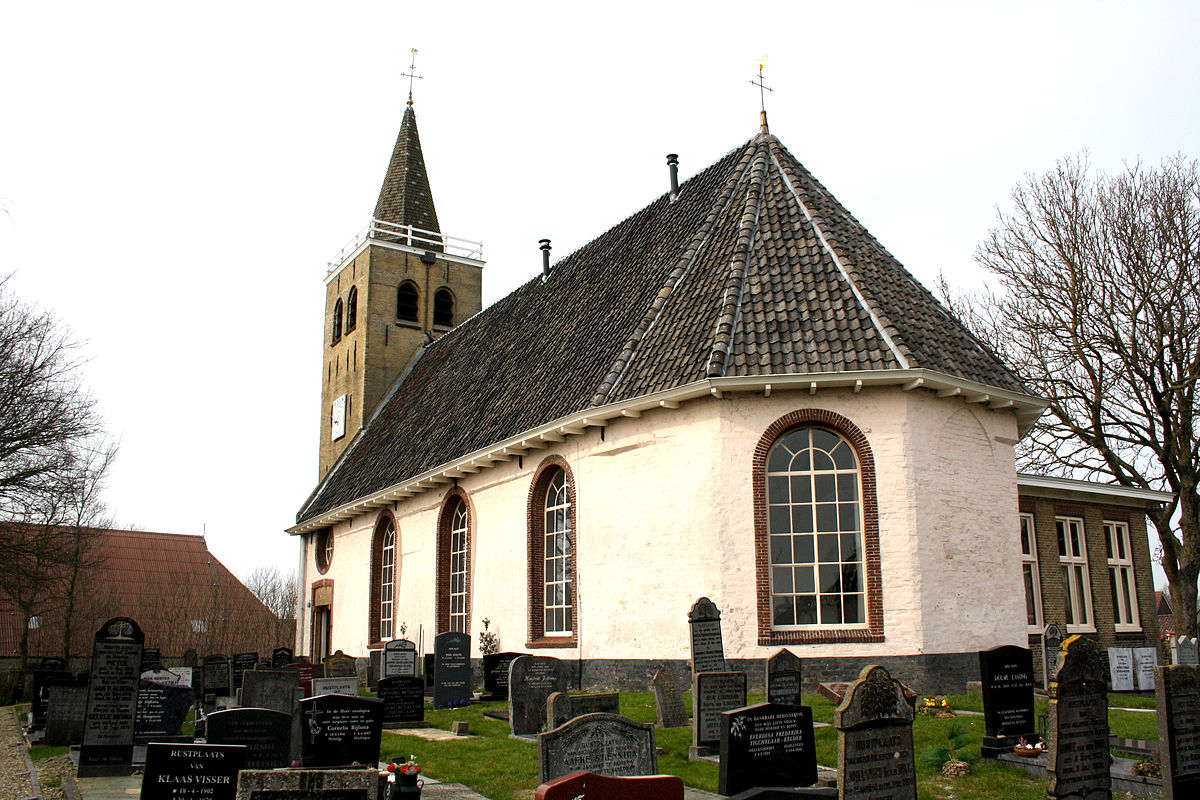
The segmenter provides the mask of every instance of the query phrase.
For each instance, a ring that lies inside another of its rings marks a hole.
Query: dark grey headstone
[[[280,668],[291,664],[293,660],[293,653],[292,649],[285,647],[280,647],[273,650],[271,664],[273,668]]]
[[[301,700],[301,762],[304,767],[335,767],[352,765],[373,766],[378,763],[382,729],[383,703],[377,699],[339,695],[321,695]]]
[[[1136,684],[1133,652],[1132,648],[1123,648],[1109,647],[1108,652],[1109,676],[1112,691],[1134,691]]]
[[[193,697],[190,683],[162,683],[145,678],[159,673],[146,672],[139,683],[134,739],[135,744],[144,744],[154,741],[166,741],[180,736],[181,727],[192,707]]]
[[[707,597],[701,597],[693,606],[688,615],[691,646],[691,663],[693,675],[703,672],[725,672],[725,663],[719,611],[714,603]]]
[[[346,655],[339,649],[334,654],[327,657],[324,661],[325,673],[324,677],[357,677],[357,670],[354,658]]]
[[[838,786],[842,797],[847,799],[884,797],[896,800],[916,800],[917,795],[912,730],[915,709],[906,697],[902,683],[891,678],[887,670],[879,666],[868,666],[863,669],[858,680],[851,684],[834,712],[834,725],[838,730]]]
[[[231,663],[232,671],[232,686],[234,690],[242,688],[243,675],[248,671],[258,668],[259,656],[257,652],[244,652],[233,655]]]
[[[1095,641],[1072,635],[1063,644],[1064,656],[1055,677],[1049,704],[1047,767],[1048,775],[1047,794],[1049,798],[1079,798],[1110,797],[1111,787],[1106,669]]]
[[[226,696],[232,695],[232,685],[229,661],[224,655],[210,655],[203,660],[204,685],[205,695]]]
[[[32,725],[31,730],[41,730],[45,725],[51,687],[72,684],[74,680],[72,674],[60,669],[38,669],[33,672],[32,683],[33,688],[31,708],[32,718]]]
[[[559,727],[575,717],[593,713],[620,714],[620,696],[618,692],[571,695],[565,692],[555,692],[548,696],[546,726],[547,730]]]
[[[1154,691],[1156,687],[1155,676],[1155,670],[1158,665],[1158,649],[1153,647],[1140,647],[1133,650],[1138,691]]]
[[[1043,644],[1043,654],[1045,682],[1044,686],[1048,689],[1053,677],[1057,670],[1063,636],[1061,630],[1057,624],[1051,623],[1045,626],[1042,636]]]
[[[1163,787],[1163,795],[1166,800],[1182,800],[1200,797],[1200,666],[1169,666],[1157,668],[1156,692]]]
[[[383,720],[384,724],[419,723],[424,722],[424,682],[420,677],[410,675],[406,676],[396,676],[380,679],[377,689],[378,698],[383,704]]]
[[[1000,753],[1010,751],[1023,737],[1032,744],[1038,741],[1034,701],[1034,688],[1033,655],[1031,649],[1008,645],[979,652],[980,675],[985,723],[985,735],[981,751],[985,757],[994,757]]]
[[[508,698],[508,672],[510,664],[518,657],[526,654],[513,652],[505,652],[486,655],[482,657],[485,700],[502,700]]]
[[[802,695],[802,664],[800,658],[786,649],[781,649],[767,661],[767,702],[776,704],[800,706],[803,704]]]
[[[159,671],[162,667],[161,656],[161,652],[159,648],[144,648],[142,653],[141,672],[154,672]]]
[[[406,639],[399,639],[387,642],[384,646],[382,677],[405,676],[417,676],[417,656],[415,643]]]
[[[747,677],[745,672],[713,672],[697,674],[694,679],[692,693],[693,717],[693,748],[718,748],[720,743],[722,713],[746,706]]]
[[[152,744],[147,746],[140,800],[190,800],[197,797],[206,800],[235,800],[239,771],[243,765],[246,749],[238,746],[203,744]]]
[[[137,704],[139,674],[144,635],[136,622],[129,618],[117,617],[107,621],[95,635],[91,665],[85,725],[79,758],[78,777],[118,776],[131,774],[133,743]]]
[[[454,707],[469,704],[472,694],[472,678],[470,654],[471,640],[467,634],[456,632],[447,632],[438,635],[435,639],[435,677],[433,689],[433,704],[435,708]]]
[[[760,787],[802,787],[816,784],[817,767],[811,707],[762,703],[723,713],[720,746],[719,791],[722,795],[731,795],[748,789]]]
[[[655,697],[657,713],[657,727],[669,728],[686,726],[688,722],[688,714],[675,675],[667,669],[659,669],[654,676],[651,687]]]
[[[619,777],[656,774],[658,770],[653,725],[649,723],[639,723],[615,714],[595,713],[574,718],[565,724],[538,736],[539,766],[539,783],[544,783],[580,770],[600,775]]]
[[[49,687],[49,701],[47,710],[44,743],[48,745],[79,745],[82,740],[87,701],[88,690],[86,686],[67,685]]]
[[[196,649],[189,648],[184,651],[182,658],[182,665],[189,667],[199,667],[200,663]]]
[[[292,714],[260,708],[238,708],[214,712],[206,717],[206,738],[210,744],[244,745],[247,749],[245,756],[245,769],[270,769],[289,766],[291,761]]]
[[[568,679],[566,666],[559,659],[547,656],[521,656],[511,662],[509,673],[509,717],[511,733],[516,736],[533,736],[544,726],[546,702],[553,692],[566,692]]]
[[[292,714],[299,683],[296,671],[282,669],[247,671],[243,676],[242,705],[251,708],[262,708]]]

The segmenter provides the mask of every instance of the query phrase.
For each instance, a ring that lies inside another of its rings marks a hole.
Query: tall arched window
[[[333,312],[331,344],[335,344],[341,339],[342,335],[343,305],[342,299],[338,298],[335,303]]]
[[[346,315],[345,332],[348,333],[355,330],[357,317],[357,287],[351,287],[348,296],[346,310]]]
[[[450,291],[445,288],[441,288],[435,293],[434,300],[433,323],[436,326],[450,327],[453,325],[454,307],[454,298]]]
[[[396,316],[399,321],[418,322],[418,289],[412,281],[406,281],[398,287]]]
[[[470,513],[465,493],[460,489],[453,489],[444,504],[439,519],[438,530],[437,601],[438,633],[448,631],[469,633],[470,603],[470,544],[471,540]]]
[[[392,639],[395,634],[396,588],[399,566],[398,532],[395,521],[390,513],[385,512],[376,523],[372,544],[371,559],[371,591],[368,627],[368,635],[371,642],[382,642]]]
[[[575,488],[569,468],[564,460],[552,455],[544,461],[535,475],[529,503],[530,646],[574,646],[578,609],[576,561],[577,524]]]

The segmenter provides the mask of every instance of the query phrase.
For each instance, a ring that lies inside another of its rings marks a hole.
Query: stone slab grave
[[[667,775],[624,777],[604,776],[585,771],[580,771],[544,783],[537,788],[533,800],[577,800],[582,797],[591,800],[684,800],[684,785],[680,777]]]
[[[345,654],[339,649],[333,654],[327,657],[324,661],[325,672],[324,677],[353,677],[357,678],[357,669],[354,658]]]
[[[538,736],[539,784],[582,770],[600,775],[617,776],[653,775],[658,772],[653,724],[636,722],[616,714],[594,713],[573,718],[566,723]]]
[[[521,656],[511,662],[509,672],[509,719],[511,735],[521,737],[529,737],[537,734],[544,726],[547,700],[555,692],[567,692],[567,666],[559,659],[547,656]]]
[[[250,769],[271,769],[290,766],[292,759],[291,745],[293,719],[291,714],[260,708],[240,708],[218,711],[208,715],[206,721],[206,738],[209,744],[238,745],[246,747],[244,767]]]
[[[512,652],[503,652],[482,656],[482,662],[484,689],[483,700],[506,700],[508,696],[508,669],[514,659],[527,654]]]
[[[664,668],[660,668],[654,675],[651,686],[656,701],[657,721],[657,726],[665,728],[682,727],[688,725],[688,714],[675,674]]]
[[[49,687],[49,700],[46,717],[45,732],[43,743],[47,745],[78,745],[82,740],[88,690],[86,686],[66,685]]]
[[[851,684],[847,682],[820,682],[817,687],[818,694],[828,699],[836,705],[842,701]]]
[[[1156,688],[1155,671],[1158,666],[1158,649],[1153,647],[1133,648],[1137,685],[1138,691],[1154,691]]]
[[[992,758],[1003,752],[1011,751],[1023,737],[1032,745],[1042,738],[1037,733],[1034,691],[1035,680],[1032,649],[1009,645],[978,652],[985,727],[985,734],[982,745],[982,756]]]
[[[298,699],[299,689],[299,682],[296,670],[280,669],[246,671],[243,677],[242,701],[243,707],[269,709],[291,715]]]
[[[350,696],[359,696],[359,686],[357,677],[333,677],[329,678],[312,678],[312,696],[327,694],[336,694]]]
[[[1043,648],[1044,688],[1048,690],[1053,679],[1053,676],[1057,670],[1063,636],[1061,629],[1057,624],[1051,623],[1045,626],[1042,635]]]
[[[713,672],[697,674],[694,679],[692,691],[693,719],[693,743],[689,750],[689,761],[716,754],[720,744],[722,713],[746,706],[747,677],[745,672]]]
[[[384,646],[381,677],[385,678],[397,676],[414,676],[418,675],[416,644],[408,639],[398,639],[387,642]]]
[[[294,654],[292,649],[285,647],[279,647],[272,650],[271,666],[276,669],[284,667],[292,663],[294,659]]]
[[[914,708],[901,683],[893,679],[885,668],[871,664],[862,670],[858,679],[850,685],[843,700],[834,710],[834,725],[838,731],[838,787],[844,800],[863,798],[891,798],[895,800],[917,800],[912,728],[914,719]]]
[[[786,704],[762,703],[722,713],[718,792],[726,796],[758,787],[806,787],[817,783],[817,768],[812,711],[809,707]]]
[[[793,800],[797,798],[839,798],[838,789],[831,787],[814,787],[797,788],[767,787],[753,788],[730,796],[727,800]]]
[[[547,699],[546,729],[550,730],[559,726],[576,717],[594,713],[620,714],[620,692],[582,694],[572,695],[565,692],[554,692]]]
[[[378,763],[382,729],[383,704],[379,699],[338,695],[321,695],[301,700],[301,762],[303,767],[342,767],[356,764],[374,766]]]
[[[46,718],[49,702],[51,687],[74,684],[74,676],[62,669],[49,669],[39,668],[33,672],[32,682],[33,686],[31,706],[31,714],[32,718],[30,730],[35,731],[43,729],[46,723]]]
[[[176,670],[162,670],[143,672],[139,680],[134,736],[134,744],[146,744],[153,741],[169,742],[181,738],[181,727],[191,710],[194,698],[191,686],[191,668],[180,668]]]
[[[448,632],[437,635],[434,642],[435,658],[433,693],[433,708],[445,708],[466,705],[471,701],[473,681],[470,656],[471,648],[471,639],[467,634],[456,632]]]
[[[722,672],[726,671],[720,620],[720,612],[715,604],[707,597],[702,597],[693,604],[688,614],[691,648],[691,664],[693,676],[702,672]]]
[[[1164,799],[1171,800],[1200,797],[1200,667],[1180,665],[1157,668],[1156,695],[1159,729],[1160,752]]]
[[[800,658],[785,648],[780,650],[767,661],[766,675],[767,685],[767,702],[776,704],[802,706],[802,664]]]
[[[1129,692],[1136,690],[1136,683],[1134,657],[1132,648],[1111,647],[1107,649],[1109,670],[1109,680],[1112,691]]]
[[[236,800],[383,800],[379,795],[379,781],[377,769],[315,769],[255,770],[245,769],[239,774]]]
[[[386,727],[416,727],[424,725],[424,680],[414,675],[398,675],[380,679],[377,688],[377,697],[383,704],[383,722]]]
[[[1092,640],[1074,634],[1062,643],[1058,669],[1051,687],[1047,728],[1049,739],[1046,764],[1048,775],[1047,794],[1049,798],[1109,798],[1111,785],[1106,671],[1098,647]]]
[[[244,747],[229,745],[151,743],[147,747],[139,800],[234,800],[237,790],[238,774],[242,767],[246,751]]]
[[[234,654],[231,660],[231,670],[232,688],[235,690],[242,688],[242,683],[245,672],[258,668],[259,656],[257,652],[244,652]]]
[[[232,694],[232,684],[229,661],[224,655],[214,654],[204,658],[203,663],[204,687],[205,696],[228,696]]]
[[[139,678],[144,634],[134,620],[117,616],[105,622],[95,635],[92,655],[84,729],[78,763],[78,777],[122,776],[131,774]]]
[[[142,673],[151,672],[156,672],[162,669],[161,652],[160,648],[144,648],[143,650],[140,670]]]

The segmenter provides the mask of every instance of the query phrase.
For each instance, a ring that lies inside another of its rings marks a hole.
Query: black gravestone
[[[377,697],[383,704],[383,723],[393,725],[422,724],[424,720],[424,684],[422,678],[409,675],[384,678],[379,681],[377,689]]]
[[[782,649],[770,658],[767,663],[767,702],[777,704],[802,706],[802,669],[801,660],[787,649]]]
[[[247,671],[255,669],[258,665],[259,657],[257,652],[246,652],[234,654],[232,660],[232,686],[234,690],[242,688],[243,675]]]
[[[762,703],[723,713],[720,748],[719,793],[729,795],[756,787],[804,787],[816,784],[817,772],[814,733],[811,707]]]
[[[45,730],[44,745],[77,745],[81,742],[86,711],[88,690],[86,686],[65,685],[50,687]]]
[[[33,671],[32,723],[31,730],[41,730],[45,724],[50,694],[50,687],[68,685],[74,683],[73,676],[69,673],[60,669],[54,669],[48,670],[43,668]]]
[[[156,672],[162,669],[161,662],[161,652],[159,648],[143,648],[141,664],[141,672]]]
[[[199,667],[200,663],[196,649],[189,648],[184,651],[182,658],[182,665],[188,667]]]
[[[991,758],[1016,746],[1023,737],[1032,745],[1041,739],[1036,730],[1034,695],[1033,653],[1030,649],[1009,645],[979,652],[980,673],[985,724],[985,735],[982,746],[982,756]]]
[[[117,617],[109,620],[96,632],[92,656],[84,732],[78,763],[78,777],[127,775],[131,773],[139,675],[144,635],[133,619]]]
[[[702,597],[693,605],[688,615],[690,634],[693,677],[700,672],[725,672],[725,663],[719,611],[714,603],[708,597]]]
[[[885,797],[896,800],[916,800],[917,796],[912,728],[915,712],[900,682],[891,678],[887,670],[881,666],[869,665],[863,669],[858,680],[849,686],[841,702],[834,710],[834,725],[838,731],[838,786],[841,798]]]
[[[382,677],[405,676],[415,676],[417,672],[416,644],[408,639],[398,639],[385,643],[384,648],[382,670]]]
[[[231,694],[231,683],[229,661],[224,655],[210,655],[204,659],[203,665],[204,679],[204,695],[227,696]]]
[[[1063,656],[1055,677],[1049,705],[1048,728],[1049,745],[1047,751],[1046,769],[1048,773],[1047,794],[1049,798],[1091,798],[1095,796],[1108,797],[1111,787],[1106,669],[1097,646],[1092,640],[1073,635],[1062,644]]]
[[[426,683],[426,689],[427,693],[431,692],[434,684],[434,675],[436,663],[435,654],[428,653],[423,656],[423,672]]]
[[[433,691],[433,704],[435,708],[443,708],[454,707],[468,704],[471,698],[472,682],[470,654],[471,640],[467,634],[455,632],[446,632],[438,635],[435,639],[435,679]]]
[[[502,652],[482,656],[484,687],[484,700],[504,700],[508,698],[508,669],[514,659],[525,654],[512,652]]]
[[[1156,705],[1158,712],[1160,751],[1164,799],[1171,800],[1200,797],[1200,667],[1181,665],[1156,668]]]
[[[139,683],[134,739],[135,744],[144,744],[154,741],[166,741],[180,736],[181,727],[192,706],[193,696],[190,684],[168,684],[142,679]]]
[[[509,676],[509,718],[511,734],[515,736],[534,736],[544,726],[547,700],[552,693],[567,691],[567,669],[559,659],[547,656],[521,656],[511,662]]]
[[[246,746],[245,769],[270,769],[289,766],[291,759],[292,715],[268,709],[254,708],[240,708],[219,711],[209,714],[206,719],[206,736],[208,743]]]
[[[147,746],[144,772],[141,784],[140,800],[233,800],[236,796],[238,773],[242,767],[246,748],[231,745],[153,744]]]
[[[273,649],[271,664],[272,668],[278,668],[286,666],[292,663],[293,659],[293,653],[292,649],[285,647],[281,647]]]
[[[323,695],[301,700],[301,760],[304,767],[341,767],[357,763],[362,766],[374,766],[378,763],[381,738],[383,704],[377,699],[339,695]]]

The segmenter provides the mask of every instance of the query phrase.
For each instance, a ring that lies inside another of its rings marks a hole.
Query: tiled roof
[[[301,522],[464,455],[572,413],[716,377],[822,373],[920,368],[1022,394],[1022,383],[958,323],[772,135],[763,133],[683,184],[676,202],[664,195],[556,264],[546,280],[537,277],[430,345],[298,515]]]
[[[411,225],[427,231],[440,232],[438,221],[420,143],[414,110],[409,106],[405,111],[402,123],[379,195],[374,213],[375,219],[402,225]]]

